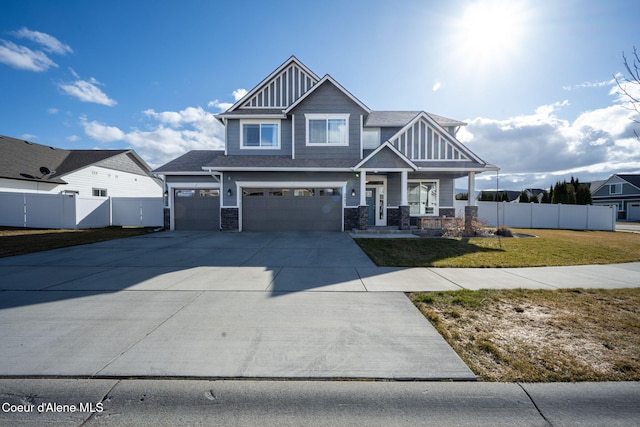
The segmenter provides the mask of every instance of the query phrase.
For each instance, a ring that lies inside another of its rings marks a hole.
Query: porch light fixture
[[[232,195],[232,191],[230,187],[227,191],[227,194],[230,198]]]
[[[351,190],[351,195],[352,197],[356,197],[356,193],[355,188]]]

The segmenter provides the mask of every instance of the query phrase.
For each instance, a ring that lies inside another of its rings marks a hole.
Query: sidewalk
[[[544,384],[441,382],[372,382],[244,381],[103,379],[99,380],[73,379],[0,379],[0,425],[57,425],[74,426],[113,425],[138,425],[171,426],[194,425],[284,426],[292,425],[327,426],[354,425],[381,426],[414,426],[418,425],[449,426],[550,426],[570,425],[593,426],[637,426],[640,419],[640,383],[560,383]],[[32,412],[16,412],[20,407]]]

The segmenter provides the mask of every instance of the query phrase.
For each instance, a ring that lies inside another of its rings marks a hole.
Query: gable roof
[[[298,60],[295,56],[292,56],[270,74],[226,111],[219,116],[223,116],[242,108],[269,108],[282,109],[286,108],[290,105],[318,82],[320,78],[308,68]]]
[[[192,150],[169,162],[157,168],[153,172],[155,173],[168,175],[175,174],[183,174],[191,172],[197,173],[198,171],[202,171],[202,167],[210,163],[220,156],[224,156],[224,150]]]
[[[387,140],[378,147],[355,166],[354,169],[362,169],[360,168],[368,169],[372,168],[380,170],[385,169],[403,169],[416,171],[419,168]],[[371,164],[367,167],[367,163],[375,163],[376,159],[380,160],[377,164]],[[405,167],[398,167],[398,161]],[[385,165],[391,160],[392,165]],[[385,159],[385,154],[387,154]],[[389,153],[391,157],[388,156]]]
[[[365,127],[403,127],[422,112],[420,111],[372,111],[368,116],[364,124]],[[430,113],[426,113],[441,126],[445,127],[454,126],[466,126],[466,123]]]
[[[640,174],[617,174],[618,177],[626,181],[640,190]]]
[[[405,146],[412,145],[412,151],[417,139],[418,149],[420,156],[413,154],[409,158],[415,161],[444,160],[449,161],[453,160],[458,161],[472,161],[481,164],[487,164],[465,146],[456,139],[439,124],[429,115],[425,112],[420,112],[394,135],[387,140],[402,152],[405,151],[400,146]],[[431,135],[435,141],[429,142],[429,138],[427,134]]]
[[[321,80],[302,96],[299,98],[287,108],[285,109],[284,114],[288,113],[325,83],[329,83],[333,85],[348,97],[355,103],[369,114],[372,111],[363,103],[354,96],[335,80],[331,76],[327,74]]]
[[[61,149],[5,136],[0,136],[0,178],[44,182],[58,184],[66,184],[62,177],[69,173],[124,153],[131,154],[136,162],[147,172],[151,170],[148,165],[131,150],[126,149],[114,150],[71,150]]]

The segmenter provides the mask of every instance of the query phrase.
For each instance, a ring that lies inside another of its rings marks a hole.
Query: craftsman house
[[[468,176],[470,192],[474,192],[474,174],[498,169],[483,160],[455,138],[456,132],[465,123],[421,111],[373,111],[330,76],[320,77],[292,56],[226,111],[215,116],[225,127],[225,147],[218,151],[192,151],[154,170],[164,178],[168,197],[165,218],[166,226],[172,229],[190,229],[236,231],[340,231],[378,226],[395,226],[405,230],[420,217],[454,216],[454,179]]]
[[[640,220],[640,174],[615,174],[606,180],[596,183],[591,186],[593,205],[616,205],[618,212],[618,219],[636,221]]]

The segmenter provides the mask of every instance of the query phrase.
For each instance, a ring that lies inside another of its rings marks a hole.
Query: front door
[[[372,187],[366,187],[366,201],[368,208],[368,225],[375,226],[386,226],[386,210],[385,189],[383,185]]]

